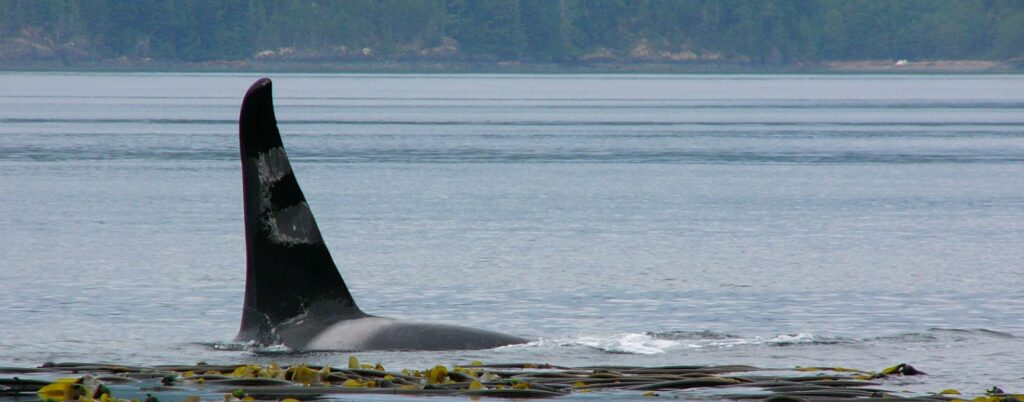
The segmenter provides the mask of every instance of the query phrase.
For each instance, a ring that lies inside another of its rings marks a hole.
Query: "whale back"
[[[242,167],[246,248],[246,285],[241,327],[237,340],[270,343],[281,342],[275,336],[277,327],[283,323],[300,319],[315,306],[328,306],[333,319],[364,316],[356,305],[328,250],[291,167],[282,142],[273,107],[271,80],[263,78],[252,85],[246,94],[241,109],[239,129]]]

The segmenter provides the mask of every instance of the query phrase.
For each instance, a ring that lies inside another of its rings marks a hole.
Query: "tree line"
[[[972,59],[1004,60],[1024,57],[1024,0],[330,0],[0,0],[0,32],[9,43],[17,38],[34,37],[53,46],[74,50],[85,57],[144,59],[192,62],[251,59],[255,57],[400,60],[405,59],[544,62],[560,63],[593,60],[667,60],[722,61],[765,64],[874,59]]]

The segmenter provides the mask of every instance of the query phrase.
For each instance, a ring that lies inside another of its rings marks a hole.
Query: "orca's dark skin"
[[[486,349],[527,342],[525,338],[488,331],[449,325],[403,321],[369,315],[359,309],[334,263],[292,170],[282,143],[273,108],[271,80],[263,77],[250,87],[242,103],[239,128],[242,166],[247,266],[245,297],[240,330],[236,340],[266,345],[281,344],[296,350],[439,350]]]

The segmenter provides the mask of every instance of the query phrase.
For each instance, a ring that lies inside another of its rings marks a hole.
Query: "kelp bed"
[[[1024,395],[1009,394],[995,387],[984,395],[964,396],[952,388],[925,395],[889,391],[880,387],[892,377],[925,374],[904,363],[876,372],[834,367],[775,369],[736,365],[641,367],[626,366],[564,367],[545,364],[484,364],[477,362],[464,366],[437,366],[423,370],[388,371],[380,365],[365,365],[352,356],[347,367],[296,365],[285,367],[275,365],[174,365],[143,367],[102,364],[68,363],[47,363],[38,368],[0,368],[0,400],[25,400],[99,402],[159,402],[242,401],[259,400],[292,402],[347,397],[421,396],[514,398],[552,398],[585,394],[596,399],[646,399],[650,398],[792,401],[933,401],[1024,402]]]

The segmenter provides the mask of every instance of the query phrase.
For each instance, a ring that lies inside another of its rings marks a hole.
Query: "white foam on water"
[[[266,345],[259,345],[254,341],[246,341],[244,342],[220,342],[209,344],[203,344],[216,350],[225,351],[250,352],[259,354],[264,353],[276,354],[285,353],[291,353],[296,351],[282,344]]]
[[[558,346],[582,346],[599,350],[610,353],[616,353],[650,355],[662,353],[681,344],[677,341],[661,339],[642,333],[621,333],[606,335],[588,335],[560,338],[542,338],[526,345],[535,347]]]
[[[688,337],[684,339],[670,339],[650,333],[619,333],[603,335],[585,335],[555,338],[542,338],[524,345],[528,347],[563,347],[582,346],[599,350],[609,353],[617,353],[647,355],[660,354],[677,348],[700,349],[727,348],[764,345],[771,346],[782,346],[800,344],[812,344],[822,342],[827,342],[830,338],[808,333],[784,334],[773,336],[733,337],[712,336],[704,339]]]
[[[587,336],[576,339],[575,343],[613,353],[621,353],[649,355],[663,353],[669,349],[679,345],[678,341],[659,339],[653,337],[645,334],[633,333],[626,333],[602,337]]]
[[[787,345],[792,344],[813,343],[821,341],[822,338],[810,333],[799,333],[795,334],[785,334],[776,336],[768,339],[763,342],[768,344]]]

